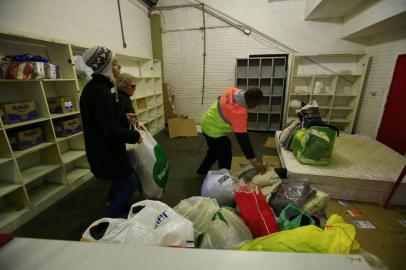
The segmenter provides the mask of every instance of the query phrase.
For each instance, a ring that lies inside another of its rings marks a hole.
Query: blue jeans
[[[133,194],[140,186],[138,177],[135,172],[131,172],[130,174],[125,177],[113,180],[109,193],[109,196],[111,196],[111,202],[107,211],[106,216],[112,218],[116,218],[121,216],[129,211],[129,206],[130,200]]]

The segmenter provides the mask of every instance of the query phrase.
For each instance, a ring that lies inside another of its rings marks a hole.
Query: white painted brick
[[[368,76],[365,81],[364,97],[360,102],[359,118],[356,127],[356,133],[367,135],[375,138],[379,128],[386,100],[393,74],[394,68],[398,55],[406,53],[406,39],[403,39],[395,41],[368,47],[368,54],[373,57]],[[371,95],[376,92],[375,96]]]

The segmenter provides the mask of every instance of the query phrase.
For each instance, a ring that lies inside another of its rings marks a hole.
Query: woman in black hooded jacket
[[[114,59],[113,52],[106,48],[98,46],[90,48],[84,52],[83,57],[84,63],[93,70],[92,79],[87,83],[82,92],[80,99],[80,107],[85,143],[86,152],[92,173],[99,179],[112,180],[112,185],[110,191],[112,198],[111,203],[107,211],[106,216],[111,217],[119,217],[127,210],[129,201],[136,188],[136,176],[127,158],[125,144],[129,143],[133,144],[142,142],[142,139],[137,131],[120,127],[116,112],[117,101],[117,96],[112,94],[111,90],[114,86],[115,80],[120,74],[121,65]]]

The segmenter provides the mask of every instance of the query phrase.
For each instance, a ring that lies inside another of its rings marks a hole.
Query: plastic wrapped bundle
[[[298,207],[302,208],[304,204],[316,194],[316,190],[312,189],[307,181],[302,180],[298,180],[284,179],[280,185],[278,189],[272,196],[270,199],[269,204],[278,215],[289,203],[291,203]]]
[[[314,215],[321,212],[324,212],[329,200],[329,198],[328,194],[322,191],[318,190],[316,190],[316,195],[304,204],[303,209],[304,210],[311,215]]]
[[[272,193],[276,191],[281,182],[280,178],[273,168],[270,166],[267,167],[267,171],[263,174],[258,174],[254,167],[249,164],[242,169],[234,175],[240,180],[240,184],[245,185],[243,184],[251,183],[255,184],[261,191],[261,192],[265,197]]]

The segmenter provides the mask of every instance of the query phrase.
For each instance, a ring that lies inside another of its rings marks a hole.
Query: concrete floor
[[[23,237],[68,240],[79,240],[85,229],[94,221],[102,217],[106,209],[106,196],[111,182],[92,179],[29,221],[14,232],[14,236]],[[173,207],[181,200],[188,197],[199,195],[203,178],[197,175],[196,171],[205,154],[207,148],[203,136],[178,138],[169,139],[167,133],[163,131],[156,136],[157,141],[163,146],[167,153],[170,165],[170,172],[166,191],[162,201]],[[277,155],[276,150],[269,148],[263,146],[267,138],[274,135],[270,133],[261,133],[250,133],[252,143],[258,157],[260,157],[264,154],[269,155]],[[233,155],[243,155],[234,137],[232,139],[233,151]],[[136,194],[133,198],[134,202],[141,200],[140,194]]]

